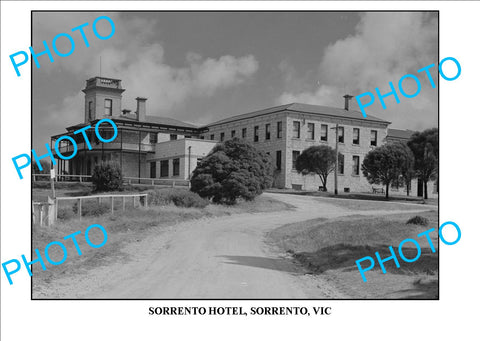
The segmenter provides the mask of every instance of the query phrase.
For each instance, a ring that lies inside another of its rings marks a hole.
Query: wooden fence
[[[175,187],[189,187],[189,180],[180,179],[162,178],[149,178],[127,177],[123,177],[124,184],[144,184],[164,186]],[[92,175],[56,175],[55,181],[60,182],[91,182]],[[32,174],[32,178],[33,182],[40,181],[49,181],[51,175],[47,174]]]
[[[148,207],[147,193],[142,193],[138,194],[112,194],[98,195],[88,196],[66,197],[59,197],[55,198],[55,221],[58,216],[58,212],[59,202],[64,201],[73,200],[77,202],[77,213],[80,220],[82,217],[82,200],[91,199],[96,199],[99,206],[103,198],[109,199],[111,207],[111,214],[115,213],[114,212],[114,198],[122,198],[122,210],[125,210],[126,198],[132,198],[133,202],[133,207],[142,206],[142,200],[143,202],[143,207]]]

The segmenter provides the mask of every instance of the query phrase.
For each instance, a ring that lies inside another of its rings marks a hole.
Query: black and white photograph
[[[478,276],[475,265],[480,233],[476,211],[477,128],[478,66],[477,22],[480,2],[458,1],[0,1],[0,266],[0,340],[181,340],[238,341],[261,340],[333,340],[476,339]]]
[[[73,23],[83,24],[84,39],[75,28],[74,54],[48,64],[48,56],[38,56],[41,68],[33,68],[33,147],[44,155],[46,142],[51,148],[54,160],[48,156],[32,166],[33,249],[44,250],[47,243],[98,223],[106,229],[92,228],[88,235],[96,246],[108,237],[104,246],[93,248],[82,235],[65,239],[64,248],[52,245],[47,254],[57,263],[68,253],[67,261],[43,272],[41,263],[34,264],[32,298],[196,299],[438,299],[438,235],[400,244],[408,236],[415,237],[430,225],[438,225],[438,72],[425,73],[416,70],[438,62],[438,12],[417,11],[369,12],[244,12],[33,12],[33,50],[41,50],[43,37],[70,30]],[[70,40],[59,36],[54,49],[65,55],[73,47]],[[363,116],[359,105],[366,105],[370,97],[358,100],[354,97],[373,91],[376,99]],[[416,75],[398,82],[405,74]]]

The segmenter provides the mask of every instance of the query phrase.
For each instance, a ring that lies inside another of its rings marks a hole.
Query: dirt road
[[[58,297],[110,298],[316,298],[343,297],[341,293],[317,276],[305,275],[301,269],[267,245],[264,241],[265,233],[285,224],[323,217],[329,218],[366,212],[343,209],[331,204],[330,200],[301,196],[268,193],[263,194],[296,206],[297,210],[278,212],[251,214],[240,214],[229,216],[189,221],[172,226],[168,232],[156,235],[154,228],[149,237],[138,242],[129,244],[123,251],[129,254],[131,261],[124,263],[118,263],[93,269],[77,278],[60,279],[56,286]],[[368,214],[391,214],[398,211],[387,211],[377,210]],[[426,205],[410,212],[419,212],[432,209]]]

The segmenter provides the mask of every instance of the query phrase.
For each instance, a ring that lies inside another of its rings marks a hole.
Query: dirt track
[[[317,199],[310,197],[269,193],[264,194],[289,203],[297,207],[296,211],[290,211],[250,214],[239,214],[230,216],[189,221],[175,225],[168,232],[159,234],[152,228],[150,236],[137,243],[131,243],[122,251],[130,255],[130,262],[112,264],[90,270],[85,274],[59,280],[55,285],[55,290],[50,297],[117,298],[312,298],[342,298],[342,294],[318,276],[306,275],[289,260],[285,258],[263,242],[265,233],[285,224],[323,217],[329,218],[366,212],[347,210],[330,204],[328,199]],[[377,211],[368,211],[369,215],[393,214],[400,211]],[[425,205],[409,212],[430,210],[430,206]]]

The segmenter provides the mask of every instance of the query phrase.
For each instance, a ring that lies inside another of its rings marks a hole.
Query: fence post
[[[144,197],[144,204],[145,208],[148,208],[148,203],[147,198],[148,200],[148,194],[145,194]]]
[[[125,196],[122,196],[122,203],[123,211],[125,211]]]
[[[59,199],[55,198],[55,222],[58,218],[58,200]]]
[[[80,175],[79,178],[79,182],[82,183],[82,175]]]
[[[40,225],[42,228],[43,224],[43,205],[38,206],[40,207]]]
[[[114,198],[115,197],[111,196],[111,212],[112,216],[114,212]]]
[[[82,213],[81,215],[82,211],[82,205],[81,198],[79,198],[78,201],[78,210],[79,218],[81,221]]]

